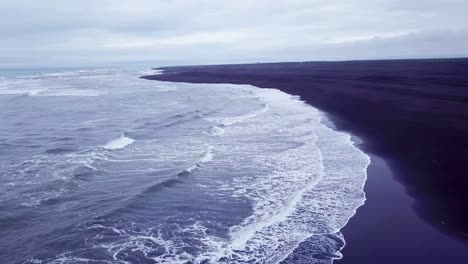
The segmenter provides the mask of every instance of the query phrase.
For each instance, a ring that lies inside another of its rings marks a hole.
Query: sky
[[[468,0],[236,0],[108,0],[0,0],[0,68],[43,67],[65,67],[127,65],[152,65],[156,66],[171,65],[289,61],[372,59],[468,57]]]

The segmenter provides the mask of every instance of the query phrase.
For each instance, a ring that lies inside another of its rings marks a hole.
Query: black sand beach
[[[383,264],[408,263],[465,263],[468,258],[467,244],[446,235],[439,230],[434,228],[415,214],[412,208],[412,198],[405,192],[404,187],[392,178],[392,173],[383,159],[371,155],[371,163],[368,169],[368,177],[365,188],[367,200],[365,204],[358,209],[357,213],[342,230],[347,244],[342,251],[343,259],[334,262],[338,264],[376,263]]]
[[[303,100],[327,113],[338,129],[349,132],[363,139],[362,147],[366,152],[374,155],[371,163],[366,190],[368,200],[343,230],[347,244],[343,252],[345,256],[341,263],[464,263],[468,258],[468,165],[466,161],[468,157],[468,59],[441,59],[434,60],[355,61],[339,62],[315,62],[173,67],[166,68],[163,75],[146,76],[142,78],[166,81],[201,83],[222,83],[249,84],[266,88],[277,88],[293,95],[300,95]],[[382,157],[391,169],[395,179],[400,183],[393,181],[388,168],[378,157]]]

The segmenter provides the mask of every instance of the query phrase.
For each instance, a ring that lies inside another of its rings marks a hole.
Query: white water
[[[43,242],[75,246],[60,248],[46,256],[37,256],[31,260],[47,263],[68,263],[105,260],[109,263],[157,262],[180,263],[277,263],[288,257],[298,244],[304,241],[322,258],[311,257],[303,263],[330,263],[339,256],[344,240],[339,231],[365,200],[363,189],[369,158],[354,146],[347,134],[335,131],[324,125],[322,113],[295,97],[274,89],[261,89],[246,85],[181,84],[141,80],[136,72],[108,71],[83,71],[44,75],[22,80],[5,79],[0,82],[0,98],[6,106],[0,114],[5,123],[5,150],[19,152],[0,162],[2,191],[0,195],[1,201],[37,208],[45,211],[37,224],[25,223],[25,232],[38,234],[29,238],[19,231],[13,231],[6,236],[25,238],[7,249],[20,257],[23,244],[43,252],[42,244],[30,244],[36,236],[51,238]],[[67,235],[56,237],[40,227],[44,222],[66,231]],[[25,146],[22,151],[9,146]],[[122,132],[120,137],[111,139]]]
[[[216,118],[208,120],[223,124],[231,137],[237,138],[237,142],[247,140],[249,144],[235,145],[239,153],[249,157],[248,161],[240,158],[238,164],[246,164],[271,171],[266,177],[251,176],[235,178],[232,183],[221,188],[230,189],[239,197],[249,197],[253,202],[253,214],[238,225],[231,227],[230,241],[222,245],[213,242],[215,248],[210,254],[199,256],[200,263],[205,257],[214,261],[223,259],[223,263],[276,263],[284,259],[301,242],[310,237],[337,233],[365,200],[363,188],[366,177],[366,169],[370,161],[369,157],[354,147],[349,135],[331,130],[322,123],[323,115],[313,108],[289,95],[274,89],[257,89],[253,87],[244,87],[260,98],[265,105],[260,109],[238,117]],[[266,150],[256,139],[288,135],[284,140],[295,142],[294,147],[278,151]],[[247,122],[237,127],[229,127],[240,122]],[[339,258],[340,248],[336,248],[334,253]],[[355,193],[347,193],[352,189]]]
[[[208,133],[209,134],[215,136],[221,136],[225,134],[225,130],[221,127],[217,126],[213,126]]]
[[[183,171],[187,172],[191,172],[198,167],[202,166],[202,164],[208,162],[212,160],[214,156],[213,155],[213,147],[209,145],[208,144],[205,148],[205,150],[200,154],[198,159],[197,160],[193,165]]]
[[[252,111],[246,114],[237,116],[218,117],[216,118],[206,118],[206,120],[218,123],[226,126],[245,121],[246,120],[257,116],[268,111],[268,104],[264,104],[262,108],[257,110]]]
[[[131,138],[127,137],[122,134],[119,138],[109,141],[108,143],[102,146],[102,148],[109,150],[117,150],[122,149],[131,144],[135,142],[135,140]]]

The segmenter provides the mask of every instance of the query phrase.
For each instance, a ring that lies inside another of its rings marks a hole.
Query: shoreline
[[[365,203],[341,230],[346,240],[346,246],[342,251],[344,258],[333,263],[397,263],[440,263],[439,255],[447,262],[457,263],[468,258],[468,253],[462,254],[466,246],[468,225],[463,211],[468,205],[464,204],[465,193],[460,191],[468,182],[463,173],[467,166],[463,164],[464,145],[460,140],[468,129],[464,124],[463,116],[468,110],[464,104],[467,99],[468,90],[462,90],[468,83],[468,76],[463,74],[468,68],[468,59],[450,60],[429,60],[287,63],[240,65],[194,66],[158,68],[164,70],[164,74],[141,77],[147,79],[176,82],[249,84],[261,88],[275,88],[292,95],[298,95],[307,103],[324,112],[337,130],[360,138],[363,142],[354,144],[372,158],[364,188],[367,198]],[[440,154],[451,153],[454,160],[442,159]],[[379,234],[365,232],[371,228]],[[450,193],[442,191],[449,186]],[[410,245],[421,245],[417,249]],[[389,194],[383,197],[377,194]]]
[[[358,208],[357,212],[341,230],[347,243],[342,250],[343,258],[335,260],[334,264],[351,264],[374,263],[388,264],[403,263],[464,263],[468,257],[466,245],[433,228],[417,216],[411,208],[411,198],[405,191],[403,186],[393,179],[391,169],[385,160],[375,155],[370,155],[371,161],[367,171],[368,175],[364,189],[366,194],[366,201],[364,205]]]

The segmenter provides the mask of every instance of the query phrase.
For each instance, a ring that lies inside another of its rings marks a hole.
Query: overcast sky
[[[252,0],[128,0],[55,0],[0,0],[0,67],[38,67],[128,65],[154,65],[199,64],[276,61],[340,60],[355,59],[451,57],[468,57],[468,0]]]

